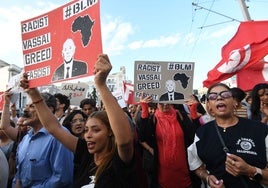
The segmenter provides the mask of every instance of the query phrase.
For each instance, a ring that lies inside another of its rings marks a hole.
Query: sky
[[[239,21],[245,21],[239,1],[240,0],[142,0],[100,0],[101,29],[102,33],[103,52],[108,54],[113,67],[112,73],[119,71],[121,66],[126,66],[127,79],[134,81],[134,62],[138,60],[151,61],[195,62],[193,87],[196,89],[203,87],[202,83],[207,77],[207,72],[213,68],[221,59],[221,49],[232,37],[235,33],[239,25]],[[68,0],[32,0],[28,1],[14,0],[2,0],[0,3],[0,59],[8,63],[23,67],[20,22],[50,11],[69,2]],[[249,14],[252,20],[264,20],[268,19],[267,6],[268,8],[268,0],[250,0],[246,1]],[[194,7],[192,3],[199,5]]]

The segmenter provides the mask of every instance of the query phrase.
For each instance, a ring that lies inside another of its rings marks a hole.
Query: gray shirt
[[[7,187],[8,178],[9,172],[9,168],[7,160],[5,155],[2,151],[1,149],[0,151],[0,168],[1,166],[0,175],[0,187],[3,188]]]

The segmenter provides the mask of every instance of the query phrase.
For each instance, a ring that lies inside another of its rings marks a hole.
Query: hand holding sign
[[[20,73],[20,74],[13,76],[10,80],[7,85],[7,91],[11,92],[9,93],[12,94],[11,101],[10,101],[12,104],[16,102],[19,97],[19,95],[22,91],[22,89],[20,87],[20,80],[22,76],[23,73]]]

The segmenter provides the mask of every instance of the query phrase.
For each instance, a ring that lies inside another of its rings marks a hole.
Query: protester
[[[130,116],[134,123],[136,123],[137,117],[137,115],[140,109],[138,104],[129,104],[127,108],[128,110],[128,114],[129,112]]]
[[[8,162],[9,170],[8,180],[8,184],[7,188],[10,188],[12,184],[12,180],[14,176],[14,174],[11,175],[11,170],[13,170],[15,166],[15,161],[13,160],[12,162],[12,160],[14,156],[12,152],[14,145],[14,141],[8,137],[8,135],[4,132],[6,131],[0,130],[0,150],[2,150],[5,155]],[[11,126],[15,127],[15,123],[12,121],[10,121]]]
[[[142,153],[141,151],[142,159],[142,166],[146,174],[147,184],[148,184],[148,188],[153,188],[158,186],[157,183],[155,174],[155,163],[154,150],[155,138],[150,134],[155,131],[150,129],[154,129],[153,125],[151,124],[142,124],[141,116],[140,112],[140,117],[138,121],[137,121],[139,141],[142,147]],[[157,107],[157,103],[152,103],[148,97],[140,101],[141,102],[146,102],[148,106],[148,119],[154,118],[154,114]]]
[[[249,92],[247,92],[247,94],[244,100],[244,102],[247,108],[247,116],[250,120],[251,118],[251,106],[252,100],[251,91]]]
[[[57,102],[57,107],[55,113],[55,115],[60,123],[62,124],[67,114],[66,113],[66,112],[70,105],[70,100],[66,95],[59,93],[54,94],[55,97]]]
[[[52,112],[54,112],[56,108],[56,100],[54,96],[48,93],[42,93],[42,94],[38,100],[29,101],[25,108],[23,116],[24,117],[23,124],[32,128],[23,138],[17,148],[16,162],[17,170],[16,174],[13,180],[13,187],[52,187],[56,188],[68,187],[71,185],[73,177],[73,154],[44,129],[42,124],[40,121],[41,114],[38,113],[36,106],[41,103],[48,108],[49,113],[55,118]],[[7,91],[5,94],[5,98],[2,116],[1,127],[9,137],[16,139],[18,134],[18,130],[10,125],[10,114],[9,109],[12,93]],[[31,89],[24,91],[31,92]]]
[[[252,100],[251,105],[251,119],[260,121],[266,124],[268,124],[268,84],[266,83],[259,83],[254,86],[251,93]]]
[[[186,104],[189,111],[190,118],[191,118],[198,127],[204,124],[202,117],[203,116],[206,114],[206,111],[202,104],[200,102],[197,96],[192,94],[187,100],[186,98],[185,104]]]
[[[247,111],[247,106],[244,104],[242,102],[246,96],[246,94],[242,89],[237,87],[232,87],[234,88],[231,88],[232,95],[234,99],[237,102],[234,104],[234,108],[235,112],[234,110],[235,115],[239,116],[240,117],[248,118]]]
[[[247,188],[262,188],[261,183],[268,184],[267,155],[266,149],[268,146],[267,137],[268,131],[268,127],[260,122],[238,117],[234,113],[234,105],[236,102],[232,96],[231,89],[226,85],[222,83],[217,83],[211,86],[210,86],[207,92],[207,111],[213,114],[216,120],[209,122],[198,129],[196,133],[194,142],[188,149],[188,160],[190,168],[211,187],[222,188]]]
[[[8,177],[9,169],[7,160],[4,153],[3,154],[2,150],[0,150],[0,168],[1,166],[0,175],[0,187],[2,188],[6,188],[7,186],[8,181]]]
[[[140,116],[140,109],[138,104],[136,110],[134,114],[131,114],[128,108],[128,106],[126,106],[122,108],[128,118],[130,124],[133,137],[135,154],[136,166],[136,170],[138,174],[141,184],[140,188],[148,188],[147,185],[146,173],[145,172],[142,165],[142,147],[139,141],[139,137],[138,134],[139,130],[138,126],[138,122],[137,122]],[[132,116],[133,115],[135,116]]]
[[[99,56],[95,65],[94,70],[95,77],[94,80],[95,85],[105,106],[106,111],[97,111],[91,114],[87,119],[85,131],[85,139],[78,138],[70,133],[65,131],[41,99],[41,96],[36,88],[32,88],[27,91],[33,101],[40,101],[35,104],[36,109],[42,123],[47,130],[75,154],[74,164],[75,163],[74,183],[73,187],[81,187],[89,184],[97,188],[100,187],[110,187],[121,188],[132,187],[134,188],[139,187],[137,179],[138,179],[135,169],[134,147],[133,138],[127,117],[113,96],[106,84],[107,77],[112,68],[108,56],[103,54]],[[24,88],[28,88],[28,81],[25,77],[21,84]]]
[[[13,147],[14,141],[7,136],[5,132],[6,131],[0,130],[0,148],[4,153],[8,161],[9,158]],[[15,127],[15,123],[11,121],[9,122],[11,122],[11,126]]]
[[[67,116],[63,122],[63,126],[64,126],[75,136],[82,138],[84,138],[85,127],[85,123],[87,119],[88,116],[80,110],[74,110]]]
[[[22,139],[27,133],[31,128],[30,126],[23,125],[24,118],[23,117],[19,117],[17,121],[17,127],[18,131],[17,136],[15,140],[13,140],[14,142],[12,150],[8,161],[9,167],[9,175],[8,184],[8,188],[12,188],[12,181],[16,173],[16,159],[17,147],[21,141]]]
[[[92,113],[96,111],[97,111],[96,102],[95,100],[90,98],[85,98],[87,99],[82,99],[84,100],[80,101],[80,107],[82,111],[83,112],[88,116]]]
[[[147,141],[151,141],[150,147],[147,148],[154,157],[154,167],[153,171],[154,173],[152,178],[154,185],[150,187],[168,187],[177,188],[200,187],[200,179],[195,186],[195,182],[191,182],[190,172],[188,167],[187,160],[187,153],[186,149],[192,142],[195,131],[195,127],[192,122],[189,118],[187,114],[179,111],[175,110],[171,104],[161,103],[157,103],[157,108],[153,116],[149,116],[147,102],[151,102],[151,97],[147,97],[141,96],[140,100],[140,104],[142,108],[141,122],[141,126],[144,126],[144,130],[145,134],[140,139],[141,142]]]
[[[17,126],[18,117],[17,110],[15,102],[14,104],[11,104],[10,109],[10,116],[11,122],[14,122],[16,128]]]

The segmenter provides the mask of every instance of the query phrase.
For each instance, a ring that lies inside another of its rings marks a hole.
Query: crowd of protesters
[[[222,188],[236,187],[247,188],[264,187],[268,184],[267,155],[268,141],[267,137],[268,131],[268,84],[264,83],[258,84],[248,93],[239,88],[230,88],[225,84],[217,83],[209,87],[207,93],[200,98],[194,95],[189,96],[184,104],[154,103],[151,97],[141,95],[140,100],[135,104],[129,104],[126,109],[121,108],[107,86],[106,81],[112,66],[107,55],[101,54],[97,59],[94,69],[94,83],[99,93],[102,104],[102,108],[96,108],[96,100],[87,98],[81,101],[79,108],[70,110],[70,101],[68,97],[60,93],[54,94],[42,93],[36,88],[29,88],[27,74],[23,75],[20,85],[28,95],[28,102],[21,117],[14,115],[15,106],[11,102],[12,93],[6,90],[3,110],[1,115],[0,146],[0,163],[1,167],[0,178],[0,186],[4,188],[43,187],[62,187],[87,188],[91,187],[102,188],[106,187],[125,188],[198,188],[213,187]]]

